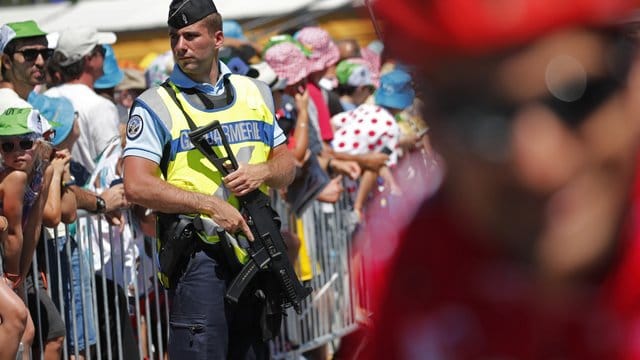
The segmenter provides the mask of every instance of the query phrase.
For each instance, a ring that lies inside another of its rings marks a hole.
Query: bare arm
[[[105,201],[106,205],[105,213],[108,213],[129,206],[124,195],[124,185],[118,184],[103,191],[100,195]],[[86,210],[92,212],[97,212],[96,198],[98,195],[90,191],[76,185],[72,185],[71,188],[76,198],[77,204],[77,208]]]
[[[52,165],[46,169],[45,179],[50,179],[49,190],[46,203],[43,212],[43,217],[42,221],[45,227],[55,227],[61,222],[61,185],[62,174],[54,170]]]
[[[161,179],[159,166],[155,162],[142,158],[128,155],[124,160],[124,188],[127,199],[132,203],[164,213],[187,214],[199,213],[208,215],[226,230],[232,234],[241,231],[251,240],[253,239],[250,229],[237,209],[218,197],[184,190],[170,184]]]
[[[20,260],[23,246],[22,217],[23,200],[27,178],[27,174],[21,171],[12,171],[2,180],[3,192],[3,196],[2,203],[3,207],[2,211],[8,222],[8,228],[7,239],[4,247],[5,255],[5,268],[6,272],[16,275],[20,275]]]
[[[77,201],[74,193],[69,186],[61,186],[61,212],[62,222],[66,224],[70,224],[77,220]],[[72,178],[70,171],[70,163],[65,163],[64,169],[62,177],[62,181],[64,184],[69,183]]]
[[[62,182],[66,166],[69,162],[71,158],[70,153],[66,150],[56,152],[56,157],[51,161],[50,166],[46,168],[45,178],[49,189],[48,194],[43,212],[43,224],[48,227],[54,227],[58,225],[62,219],[62,190],[63,192]]]
[[[61,208],[62,214],[62,222],[66,224],[70,224],[77,220],[77,203],[76,198],[74,193],[68,186],[64,186],[62,190]]]
[[[268,161],[266,163],[268,170],[267,177],[265,178],[265,182],[269,187],[279,189],[289,186],[293,181],[295,177],[295,164],[293,156],[289,150],[283,144],[274,148],[270,154]]]
[[[308,127],[308,93],[306,89],[302,95],[298,93],[295,95],[296,105],[298,112],[294,133],[295,145],[294,149],[292,151],[295,158],[299,163],[303,164],[308,147],[308,136],[309,132]]]
[[[331,150],[327,150],[325,149],[328,154],[327,156],[342,160],[346,160],[353,161],[357,162],[359,166],[366,170],[377,171],[387,163],[389,156],[383,153],[379,152],[374,152],[365,154],[357,155],[353,155],[346,153],[342,153]]]
[[[73,192],[76,198],[77,204],[78,209],[83,209],[88,211],[95,212],[96,210],[96,194],[81,187],[73,184],[70,188]]]

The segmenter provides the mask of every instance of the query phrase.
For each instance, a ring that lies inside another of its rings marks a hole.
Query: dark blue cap
[[[216,6],[212,0],[173,0],[170,5],[168,19],[168,25],[173,28],[178,29],[185,27],[194,23],[213,13],[217,13]]]

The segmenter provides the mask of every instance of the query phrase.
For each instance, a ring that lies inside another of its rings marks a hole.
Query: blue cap
[[[75,117],[75,111],[71,102],[66,97],[50,97],[32,92],[28,98],[29,103],[36,109],[38,110],[43,117],[47,119],[55,131],[55,134],[51,142],[55,147],[67,138],[73,128]]]
[[[400,70],[393,70],[383,75],[380,80],[380,85],[375,94],[375,101],[377,105],[384,106],[390,108],[403,110],[412,104],[415,96],[415,92],[412,86],[411,76],[407,72]]]
[[[223,20],[222,29],[223,27],[223,33],[225,37],[233,38],[241,40],[247,40],[244,34],[241,25],[237,21],[233,20]]]
[[[122,80],[124,76],[123,71],[119,68],[113,49],[110,45],[103,44],[105,51],[104,61],[103,65],[103,69],[104,75],[95,81],[94,88],[99,89],[105,89],[112,88],[119,84]]]
[[[228,60],[226,64],[232,73],[237,74],[248,76],[253,78],[257,78],[259,76],[259,72],[251,67],[238,57],[234,57]]]

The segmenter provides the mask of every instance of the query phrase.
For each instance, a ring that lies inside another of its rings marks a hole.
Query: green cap
[[[306,47],[290,35],[286,34],[282,34],[280,35],[276,35],[271,37],[266,44],[263,49],[263,55],[271,47],[280,43],[287,42],[291,43],[297,46],[303,52],[306,57],[308,57],[313,53],[310,49]]]
[[[31,108],[10,108],[0,115],[0,136],[18,136],[37,132],[34,127],[36,127],[41,123],[38,111]]]
[[[371,72],[365,64],[366,62],[362,59],[353,58],[355,59],[346,59],[339,62],[336,68],[336,76],[338,79],[339,84],[355,87],[369,85],[373,85],[372,76]]]
[[[15,39],[32,37],[41,36],[46,36],[47,34],[39,28],[37,24],[32,20],[27,20],[29,21],[7,23],[0,27],[0,52],[3,52],[5,48],[8,43]]]

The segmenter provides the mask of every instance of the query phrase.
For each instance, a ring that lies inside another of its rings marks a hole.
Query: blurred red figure
[[[490,358],[540,359],[558,358],[583,359],[640,358],[640,327],[636,324],[640,308],[640,251],[638,243],[640,184],[634,185],[638,162],[640,74],[634,41],[624,36],[621,21],[638,2],[629,0],[476,0],[380,0],[376,2],[378,16],[385,22],[385,51],[417,68],[416,83],[423,87],[433,146],[446,162],[446,173],[440,190],[421,205],[407,226],[393,233],[371,230],[370,242],[373,325],[363,348],[351,352],[352,357],[367,359],[467,359]]]

